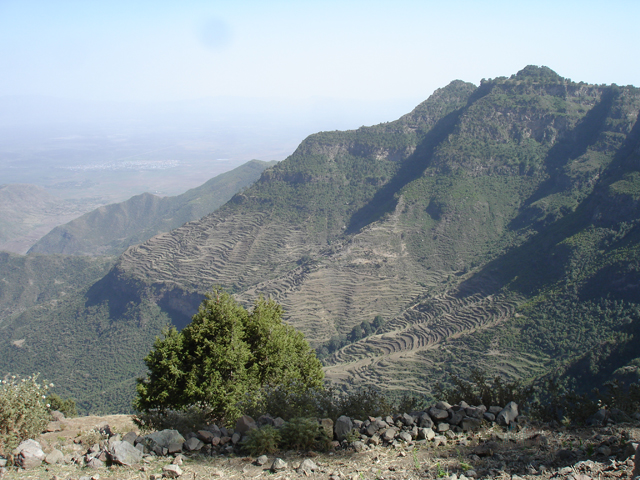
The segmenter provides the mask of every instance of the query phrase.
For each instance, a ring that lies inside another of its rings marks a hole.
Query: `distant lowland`
[[[146,194],[96,210],[56,228],[34,245],[27,256],[7,254],[0,258],[0,330],[0,371],[27,374],[37,371],[58,385],[60,395],[74,397],[85,413],[130,412],[136,378],[146,371],[142,360],[165,325],[185,326],[212,285],[222,286],[248,307],[262,294],[283,304],[287,322],[304,333],[323,360],[327,379],[344,389],[369,386],[396,393],[410,391],[430,396],[437,382],[446,382],[450,374],[467,374],[470,365],[507,378],[529,380],[553,374],[587,390],[611,379],[634,382],[640,378],[640,91],[634,86],[596,85],[568,80],[547,67],[529,66],[510,76],[481,81],[480,86],[457,80],[434,92],[428,99],[397,120],[355,130],[322,132],[308,136],[288,158],[276,164],[246,164],[256,176],[241,187],[229,177],[221,184],[205,184],[180,196],[161,198]],[[213,197],[226,188],[227,198],[215,203]]]

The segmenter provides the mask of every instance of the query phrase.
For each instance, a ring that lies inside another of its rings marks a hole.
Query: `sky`
[[[301,99],[324,98],[365,101],[424,100],[436,89],[457,78],[478,84],[481,78],[507,77],[529,64],[544,65],[575,81],[640,86],[640,64],[637,60],[637,22],[640,17],[640,3],[636,0],[582,1],[420,0],[368,1],[192,0],[169,1],[159,0],[0,0],[0,96],[40,95],[79,100],[159,102],[221,97]]]

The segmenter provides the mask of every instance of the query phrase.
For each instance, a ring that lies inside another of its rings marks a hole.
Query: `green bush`
[[[270,425],[264,425],[264,426],[249,431],[247,440],[243,444],[243,449],[252,456],[258,456],[264,454],[272,454],[278,451],[279,445],[281,438],[280,432]]]
[[[69,398],[65,400],[58,395],[53,393],[48,396],[49,410],[52,411],[58,411],[64,414],[68,418],[78,417],[77,407],[76,409],[76,403],[73,399]]]
[[[0,382],[0,454],[5,456],[22,441],[36,436],[41,433],[49,421],[49,412],[47,402],[47,394],[49,387],[54,385],[40,384],[38,380],[38,374],[24,378],[20,378],[16,376],[12,376]]]
[[[140,412],[132,418],[134,423],[144,431],[162,430],[167,429],[176,430],[183,434],[196,431],[202,429],[210,423],[210,418],[206,411],[199,407],[191,406],[179,411],[167,409],[163,410],[152,409],[146,412]]]
[[[242,401],[257,394],[263,386],[281,386],[305,390],[322,386],[323,372],[319,361],[301,333],[282,322],[282,308],[271,300],[259,299],[250,313],[226,293],[215,288],[202,303],[191,323],[180,332],[173,328],[164,331],[164,338],[156,340],[154,348],[145,359],[149,372],[148,377],[138,381],[134,408],[142,414],[157,411],[159,415],[166,411],[182,411],[191,407],[199,407],[210,420],[232,423],[242,414],[240,407]]]
[[[325,450],[331,440],[315,418],[306,418],[298,417],[290,420],[282,427],[281,436],[283,446],[290,449],[307,451],[312,449],[321,450]]]

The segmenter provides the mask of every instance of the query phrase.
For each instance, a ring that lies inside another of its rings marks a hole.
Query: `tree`
[[[227,293],[215,288],[205,299],[189,325],[179,332],[174,327],[163,330],[163,338],[156,339],[153,349],[144,359],[149,371],[147,378],[138,380],[137,391],[134,408],[141,412],[176,410],[186,410],[194,406],[200,408],[212,419],[232,421],[242,414],[238,403],[249,394],[256,394],[263,386],[282,386],[299,389],[322,388],[323,375],[321,364],[301,333],[282,322],[282,309],[275,301],[262,299],[257,300],[252,311],[248,312]]]

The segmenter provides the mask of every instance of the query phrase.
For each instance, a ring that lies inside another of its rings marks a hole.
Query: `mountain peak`
[[[565,80],[564,78],[548,67],[544,66],[528,65],[517,73],[514,78],[518,80],[523,80],[530,79],[534,81],[543,83],[561,81]]]

